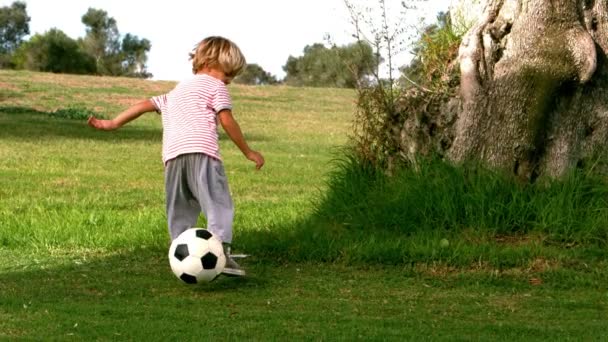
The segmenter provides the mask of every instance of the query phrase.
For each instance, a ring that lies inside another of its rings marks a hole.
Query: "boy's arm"
[[[148,99],[140,102],[127,109],[121,113],[113,119],[109,120],[100,120],[94,117],[90,117],[88,120],[88,125],[97,129],[104,130],[113,130],[117,129],[121,127],[127,123],[137,118],[143,114],[147,112],[151,112],[157,110],[152,101]]]
[[[239,148],[246,158],[256,163],[256,169],[260,169],[264,165],[265,161],[262,155],[258,152],[250,149],[243,135],[239,125],[234,118],[231,111],[226,109],[221,111],[218,115],[220,123],[227,134],[235,144]]]

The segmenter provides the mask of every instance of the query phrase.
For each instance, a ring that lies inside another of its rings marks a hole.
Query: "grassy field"
[[[494,250],[468,249],[469,257],[478,252],[480,262],[459,268],[445,262],[412,263],[407,260],[392,265],[370,262],[321,262],[278,251],[286,241],[255,240],[279,235],[294,239],[307,232],[301,225],[314,214],[314,203],[327,189],[326,181],[338,148],[347,142],[355,95],[350,90],[231,86],[236,116],[251,145],[265,154],[267,165],[259,173],[223,135],[221,146],[236,207],[235,248],[237,252],[257,251],[244,263],[250,275],[247,279],[222,278],[213,283],[193,287],[182,284],[171,273],[165,253],[169,244],[164,213],[163,168],[160,158],[161,129],[159,116],[150,113],[115,133],[98,132],[86,127],[84,118],[91,112],[110,117],[141,99],[171,90],[174,83],[24,72],[0,71],[0,340],[208,340],[214,338],[228,340],[600,340],[608,339],[608,272],[605,251],[599,248],[562,252],[563,246],[543,248],[543,253],[529,252],[530,245],[518,240],[493,255],[498,260],[503,252],[531,257],[503,268],[485,261]],[[418,248],[432,251],[436,246],[421,240]]]

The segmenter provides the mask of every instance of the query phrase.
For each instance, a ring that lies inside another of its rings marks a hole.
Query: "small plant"
[[[64,108],[53,111],[48,113],[51,117],[67,119],[74,120],[87,120],[89,117],[94,116],[104,118],[104,116],[99,114],[94,111],[87,108],[81,107],[67,107],[69,108]]]
[[[420,39],[415,42],[413,49],[415,56],[411,63],[408,66],[401,68],[402,76],[400,83],[407,87],[412,86],[422,87],[426,89],[430,92],[439,93],[453,93],[453,87],[459,83],[459,70],[457,62],[458,51],[462,38],[463,30],[457,29],[451,21],[449,13],[440,13],[437,18],[437,23],[426,27],[421,34]]]
[[[365,84],[360,84],[357,89],[357,109],[355,115],[352,140],[359,158],[391,173],[398,164],[415,165],[418,155],[441,154],[452,144],[448,132],[444,132],[452,121],[450,114],[441,113],[440,109],[459,84],[459,71],[456,57],[462,35],[461,31],[454,29],[448,13],[440,13],[437,23],[426,27],[420,35],[419,39],[413,43],[413,52],[415,56],[410,65],[400,68],[401,75],[399,79],[394,78],[394,57],[404,51],[409,38],[405,37],[406,28],[402,26],[394,29],[388,19],[388,10],[384,0],[379,1],[379,13],[368,9],[364,11],[359,10],[351,1],[345,0],[346,5],[350,12],[356,31],[355,37],[372,45],[379,59],[385,62],[389,78],[381,78],[379,70],[374,74],[374,80]],[[402,15],[409,11],[417,9],[412,2],[402,2]]]

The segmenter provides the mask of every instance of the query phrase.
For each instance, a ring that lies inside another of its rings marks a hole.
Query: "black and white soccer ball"
[[[192,284],[203,282],[210,282],[220,275],[226,263],[226,258],[223,251],[222,242],[208,230],[201,228],[190,228],[179,235],[171,244],[168,255],[171,268],[174,274],[185,283]]]

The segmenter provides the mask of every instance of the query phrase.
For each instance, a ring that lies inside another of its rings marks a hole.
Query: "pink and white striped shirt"
[[[218,139],[217,114],[224,109],[232,109],[231,99],[225,84],[220,80],[205,74],[201,74],[181,82],[169,93],[151,98],[152,103],[161,114],[163,127],[163,139],[162,158],[164,163],[182,154],[195,153],[203,153],[221,161]]]

